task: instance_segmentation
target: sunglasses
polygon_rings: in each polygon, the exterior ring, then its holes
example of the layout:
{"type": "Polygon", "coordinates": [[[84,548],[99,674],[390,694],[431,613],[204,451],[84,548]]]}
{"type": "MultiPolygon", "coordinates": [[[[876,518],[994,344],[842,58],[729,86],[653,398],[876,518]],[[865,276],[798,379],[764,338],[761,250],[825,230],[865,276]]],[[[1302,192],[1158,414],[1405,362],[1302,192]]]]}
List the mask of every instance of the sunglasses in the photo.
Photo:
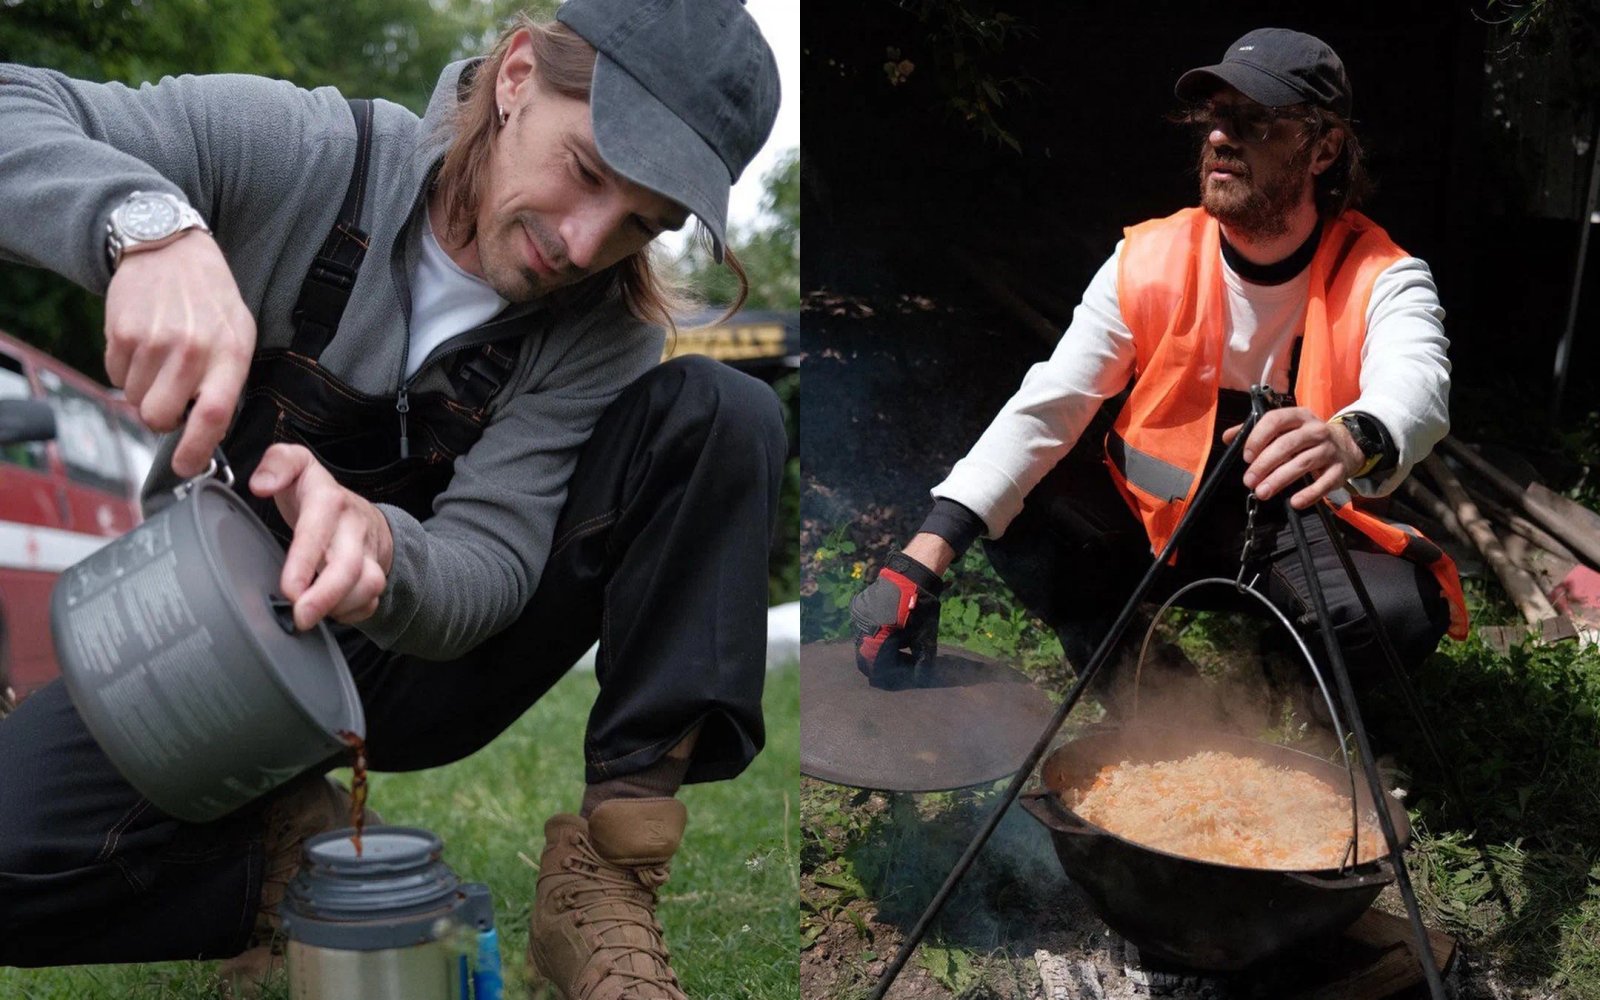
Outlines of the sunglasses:
{"type": "Polygon", "coordinates": [[[1185,121],[1194,128],[1201,138],[1208,137],[1213,131],[1220,130],[1234,139],[1251,143],[1262,143],[1270,136],[1274,123],[1286,116],[1274,109],[1256,104],[1217,105],[1212,104],[1194,106],[1185,113],[1185,121]]]}

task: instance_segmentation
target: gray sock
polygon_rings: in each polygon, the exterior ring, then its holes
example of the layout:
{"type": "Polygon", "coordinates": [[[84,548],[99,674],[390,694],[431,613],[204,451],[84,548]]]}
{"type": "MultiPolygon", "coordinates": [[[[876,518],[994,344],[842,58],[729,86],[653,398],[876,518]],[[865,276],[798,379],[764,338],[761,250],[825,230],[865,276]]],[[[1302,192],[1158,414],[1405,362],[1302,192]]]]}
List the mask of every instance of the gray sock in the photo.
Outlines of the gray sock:
{"type": "Polygon", "coordinates": [[[689,764],[689,758],[667,755],[643,770],[586,786],[580,813],[586,819],[599,804],[610,799],[672,797],[681,785],[689,764]]]}

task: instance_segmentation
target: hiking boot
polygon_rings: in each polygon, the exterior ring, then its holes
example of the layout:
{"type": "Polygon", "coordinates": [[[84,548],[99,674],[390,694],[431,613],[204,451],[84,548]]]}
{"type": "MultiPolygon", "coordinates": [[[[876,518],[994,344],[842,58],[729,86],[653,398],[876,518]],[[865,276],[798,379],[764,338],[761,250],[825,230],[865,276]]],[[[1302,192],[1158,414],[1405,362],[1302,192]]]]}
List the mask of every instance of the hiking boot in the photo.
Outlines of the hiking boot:
{"type": "MultiPolygon", "coordinates": [[[[349,791],[331,777],[298,780],[270,800],[263,809],[264,859],[261,894],[255,925],[245,951],[220,963],[218,971],[223,997],[241,1000],[258,997],[264,980],[284,967],[280,909],[288,886],[299,870],[304,842],[317,834],[350,826],[352,798],[349,791]]],[[[380,825],[383,821],[372,809],[364,810],[366,826],[380,825]]]]}
{"type": "Polygon", "coordinates": [[[668,862],[680,844],[686,821],[686,808],[674,798],[611,799],[596,806],[588,820],[567,813],[548,820],[529,938],[528,963],[535,996],[565,1000],[687,1000],[672,972],[655,909],[658,888],[669,879],[668,862]]]}

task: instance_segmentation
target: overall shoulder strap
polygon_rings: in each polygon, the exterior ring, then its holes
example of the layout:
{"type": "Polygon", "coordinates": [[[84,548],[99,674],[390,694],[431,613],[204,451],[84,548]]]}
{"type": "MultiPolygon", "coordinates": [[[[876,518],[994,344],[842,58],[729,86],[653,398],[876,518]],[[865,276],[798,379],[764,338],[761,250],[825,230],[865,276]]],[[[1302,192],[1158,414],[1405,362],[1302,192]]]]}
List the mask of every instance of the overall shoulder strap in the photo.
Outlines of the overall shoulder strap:
{"type": "Polygon", "coordinates": [[[498,392],[509,383],[513,375],[517,358],[514,350],[509,350],[506,340],[484,343],[476,351],[462,351],[451,377],[457,402],[475,411],[483,409],[498,392]]]}
{"type": "Polygon", "coordinates": [[[368,235],[359,227],[364,202],[372,134],[372,107],[370,99],[348,100],[355,121],[358,140],[354,167],[337,219],[318,252],[302,284],[299,297],[291,315],[296,328],[291,347],[294,352],[313,359],[318,358],[334,335],[346,306],[368,244],[368,235]]]}

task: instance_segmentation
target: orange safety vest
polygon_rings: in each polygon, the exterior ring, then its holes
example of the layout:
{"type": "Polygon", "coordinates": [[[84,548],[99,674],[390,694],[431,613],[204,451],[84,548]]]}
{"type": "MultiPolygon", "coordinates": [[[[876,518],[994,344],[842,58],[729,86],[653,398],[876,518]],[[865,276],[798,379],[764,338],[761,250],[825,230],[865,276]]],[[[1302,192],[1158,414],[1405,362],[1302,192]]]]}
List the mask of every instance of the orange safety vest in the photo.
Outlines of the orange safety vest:
{"type": "MultiPolygon", "coordinates": [[[[1219,223],[1199,207],[1127,228],[1119,264],[1117,301],[1136,348],[1134,387],[1106,439],[1106,462],[1114,482],[1146,530],[1155,553],[1164,547],[1197,491],[1213,443],[1226,324],[1219,223]]],[[[1376,276],[1406,255],[1377,224],[1350,210],[1326,224],[1311,264],[1299,372],[1294,389],[1296,401],[1325,420],[1357,399],[1367,306],[1376,276]]],[[[1412,528],[1375,516],[1337,490],[1330,503],[1338,517],[1387,552],[1428,566],[1450,605],[1450,636],[1464,640],[1469,624],[1456,565],[1439,547],[1412,528]]]]}

